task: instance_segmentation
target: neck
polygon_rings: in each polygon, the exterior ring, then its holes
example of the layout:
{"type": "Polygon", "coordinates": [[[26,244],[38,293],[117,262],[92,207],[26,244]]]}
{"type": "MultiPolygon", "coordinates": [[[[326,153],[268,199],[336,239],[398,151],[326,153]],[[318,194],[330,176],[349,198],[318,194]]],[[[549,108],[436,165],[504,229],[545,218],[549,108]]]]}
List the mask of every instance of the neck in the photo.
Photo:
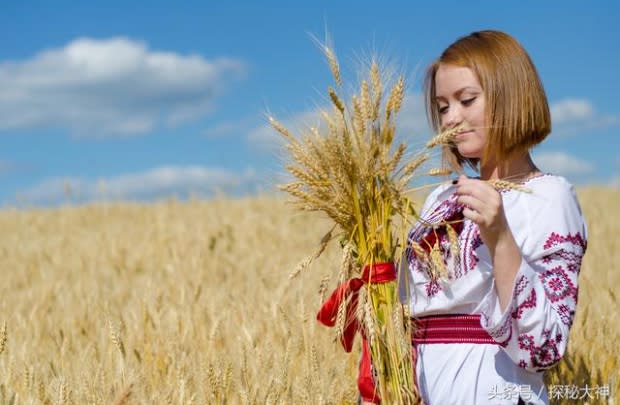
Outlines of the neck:
{"type": "Polygon", "coordinates": [[[480,165],[480,175],[483,180],[503,179],[515,182],[527,179],[534,174],[540,172],[533,162],[528,152],[519,155],[500,165],[493,162],[490,162],[480,165]]]}

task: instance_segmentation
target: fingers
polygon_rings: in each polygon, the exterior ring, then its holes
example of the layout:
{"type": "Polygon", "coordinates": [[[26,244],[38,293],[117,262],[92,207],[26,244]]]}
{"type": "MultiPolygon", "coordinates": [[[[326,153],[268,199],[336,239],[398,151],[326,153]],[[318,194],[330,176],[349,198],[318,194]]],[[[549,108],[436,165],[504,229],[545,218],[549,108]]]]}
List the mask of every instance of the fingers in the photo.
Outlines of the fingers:
{"type": "Polygon", "coordinates": [[[456,183],[457,187],[456,192],[458,194],[465,194],[478,195],[483,196],[484,194],[491,195],[495,194],[496,190],[488,183],[485,181],[477,179],[470,179],[465,176],[461,175],[456,183]]]}
{"type": "Polygon", "coordinates": [[[485,206],[484,202],[477,199],[477,198],[467,195],[462,195],[457,198],[457,202],[464,205],[463,213],[464,217],[468,218],[475,223],[482,225],[486,224],[485,216],[489,210],[485,206]]]}
{"type": "Polygon", "coordinates": [[[484,209],[484,202],[471,195],[459,195],[457,198],[457,202],[464,205],[466,207],[475,211],[479,212],[484,209]]]}
{"type": "Polygon", "coordinates": [[[476,179],[470,179],[464,176],[460,176],[458,180],[455,192],[457,196],[457,202],[465,206],[463,215],[479,225],[486,226],[493,224],[500,215],[502,211],[502,206],[501,195],[491,186],[487,182],[476,179]]]}
{"type": "Polygon", "coordinates": [[[483,219],[481,215],[476,211],[472,209],[465,206],[463,210],[463,215],[464,217],[469,219],[473,222],[479,224],[483,221],[483,219]]]}

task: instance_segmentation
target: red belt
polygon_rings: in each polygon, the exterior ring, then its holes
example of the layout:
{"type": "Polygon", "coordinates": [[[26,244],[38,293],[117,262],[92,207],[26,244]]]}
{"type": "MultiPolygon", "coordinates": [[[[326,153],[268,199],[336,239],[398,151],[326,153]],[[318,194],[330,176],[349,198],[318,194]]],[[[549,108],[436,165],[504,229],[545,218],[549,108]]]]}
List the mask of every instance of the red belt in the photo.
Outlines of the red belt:
{"type": "Polygon", "coordinates": [[[463,343],[476,344],[498,344],[482,327],[480,323],[480,314],[472,315],[436,315],[417,318],[414,318],[414,331],[412,339],[414,345],[421,344],[463,343]]]}

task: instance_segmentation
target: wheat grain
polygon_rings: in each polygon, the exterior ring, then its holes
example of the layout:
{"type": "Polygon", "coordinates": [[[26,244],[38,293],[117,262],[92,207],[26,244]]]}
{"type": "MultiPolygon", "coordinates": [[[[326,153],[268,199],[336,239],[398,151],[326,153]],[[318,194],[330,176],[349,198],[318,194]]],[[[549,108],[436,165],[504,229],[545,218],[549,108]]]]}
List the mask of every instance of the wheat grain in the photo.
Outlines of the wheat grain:
{"type": "Polygon", "coordinates": [[[6,320],[3,324],[2,328],[0,331],[0,354],[2,354],[5,350],[8,337],[7,332],[7,324],[6,320]]]}
{"type": "Polygon", "coordinates": [[[382,99],[383,95],[383,89],[382,85],[380,69],[378,64],[374,59],[371,64],[370,72],[370,76],[373,90],[373,98],[371,120],[376,121],[378,117],[382,99]]]}
{"type": "Polygon", "coordinates": [[[433,271],[433,276],[435,279],[440,278],[447,278],[448,274],[446,266],[440,249],[439,248],[438,244],[434,244],[429,253],[433,271]]]}
{"type": "Polygon", "coordinates": [[[428,171],[428,175],[431,176],[447,176],[451,174],[452,172],[453,171],[447,168],[433,168],[428,171]]]}
{"type": "Polygon", "coordinates": [[[120,335],[119,329],[115,327],[111,320],[110,320],[108,324],[109,328],[110,338],[112,342],[124,359],[126,355],[124,344],[120,335]]]}
{"type": "Polygon", "coordinates": [[[342,85],[342,81],[340,71],[339,65],[334,51],[328,46],[324,46],[323,49],[326,56],[334,79],[337,85],[340,86],[342,85]]]}
{"type": "Polygon", "coordinates": [[[290,142],[294,143],[296,140],[292,133],[278,121],[274,118],[274,117],[270,116],[268,118],[269,122],[275,130],[279,133],[290,142]]]}
{"type": "Polygon", "coordinates": [[[492,179],[487,181],[489,184],[498,190],[514,190],[525,193],[531,193],[531,190],[517,183],[514,183],[506,180],[498,179],[492,179]]]}
{"type": "Polygon", "coordinates": [[[449,240],[451,256],[452,256],[455,267],[458,267],[460,262],[459,257],[460,259],[459,242],[457,233],[451,224],[446,224],[446,229],[449,240]]]}
{"type": "Polygon", "coordinates": [[[442,132],[427,142],[426,147],[431,148],[435,147],[439,145],[448,145],[454,142],[454,139],[457,133],[461,132],[464,128],[463,125],[458,125],[458,126],[447,129],[442,132]]]}
{"type": "Polygon", "coordinates": [[[339,112],[343,114],[345,112],[345,108],[344,104],[337,94],[335,90],[330,86],[328,89],[328,92],[331,100],[339,112]]]}
{"type": "Polygon", "coordinates": [[[402,104],[404,96],[404,92],[405,82],[404,77],[400,76],[396,83],[392,88],[386,106],[386,119],[389,119],[394,114],[398,113],[402,104]]]}
{"type": "Polygon", "coordinates": [[[373,120],[373,107],[371,103],[370,93],[367,81],[363,80],[361,83],[361,92],[360,96],[361,100],[361,105],[363,113],[365,120],[373,120]]]}

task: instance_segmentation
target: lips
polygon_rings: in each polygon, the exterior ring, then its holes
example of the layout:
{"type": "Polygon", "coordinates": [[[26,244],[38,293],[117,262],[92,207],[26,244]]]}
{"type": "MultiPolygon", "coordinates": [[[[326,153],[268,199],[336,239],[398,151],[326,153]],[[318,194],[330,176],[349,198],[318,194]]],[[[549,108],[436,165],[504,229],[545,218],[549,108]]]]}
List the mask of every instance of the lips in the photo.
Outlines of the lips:
{"type": "Polygon", "coordinates": [[[458,138],[462,138],[474,132],[472,130],[468,130],[466,131],[462,131],[457,133],[455,136],[458,140],[458,138]]]}

